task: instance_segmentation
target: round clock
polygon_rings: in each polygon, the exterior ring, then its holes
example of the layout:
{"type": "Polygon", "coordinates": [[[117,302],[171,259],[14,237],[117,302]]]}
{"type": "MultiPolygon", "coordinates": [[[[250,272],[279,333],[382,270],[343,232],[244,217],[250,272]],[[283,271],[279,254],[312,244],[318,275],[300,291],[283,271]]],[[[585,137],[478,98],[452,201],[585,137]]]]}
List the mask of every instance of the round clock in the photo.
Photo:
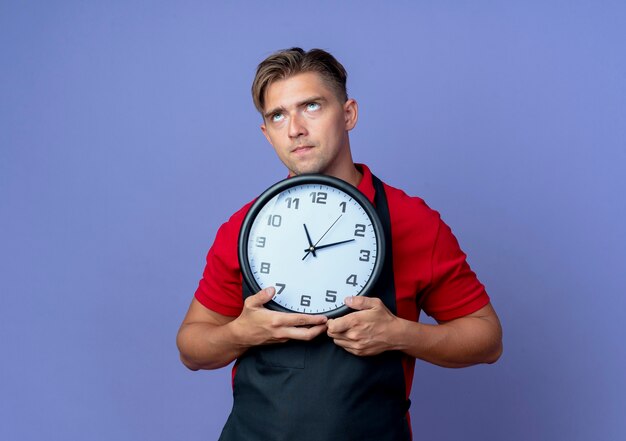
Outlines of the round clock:
{"type": "Polygon", "coordinates": [[[239,261],[245,282],[253,293],[273,285],[276,290],[275,297],[265,305],[272,310],[313,314],[323,314],[329,317],[336,317],[351,311],[344,303],[345,297],[370,294],[382,270],[385,248],[383,228],[374,207],[356,188],[342,180],[325,175],[309,174],[289,178],[274,184],[255,201],[244,219],[239,237],[239,261]]]}

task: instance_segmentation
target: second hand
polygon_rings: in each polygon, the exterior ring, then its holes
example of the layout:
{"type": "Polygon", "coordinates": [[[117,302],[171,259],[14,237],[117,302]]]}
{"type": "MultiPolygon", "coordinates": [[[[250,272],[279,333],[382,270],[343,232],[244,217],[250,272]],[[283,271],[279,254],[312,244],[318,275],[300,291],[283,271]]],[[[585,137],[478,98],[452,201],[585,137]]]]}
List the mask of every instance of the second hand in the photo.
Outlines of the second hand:
{"type": "MultiPolygon", "coordinates": [[[[339,220],[342,216],[344,214],[340,214],[340,215],[331,225],[326,231],[320,238],[313,246],[313,250],[315,250],[315,248],[319,243],[332,228],[339,220]]],[[[311,252],[311,250],[307,251],[302,260],[304,260],[311,252]]]]}

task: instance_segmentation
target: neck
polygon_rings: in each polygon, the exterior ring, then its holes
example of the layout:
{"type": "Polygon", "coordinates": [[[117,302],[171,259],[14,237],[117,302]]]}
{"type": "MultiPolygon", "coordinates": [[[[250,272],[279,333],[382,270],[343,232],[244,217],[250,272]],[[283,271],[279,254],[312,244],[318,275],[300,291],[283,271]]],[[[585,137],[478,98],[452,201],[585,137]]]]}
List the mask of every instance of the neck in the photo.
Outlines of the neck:
{"type": "Polygon", "coordinates": [[[350,158],[350,162],[346,161],[340,168],[330,168],[322,173],[328,175],[344,180],[357,188],[362,178],[362,174],[355,164],[354,164],[350,158]]]}
{"type": "Polygon", "coordinates": [[[362,174],[357,167],[353,164],[350,175],[352,175],[347,179],[343,179],[346,181],[351,184],[355,187],[358,187],[361,181],[363,176],[362,174]]]}
{"type": "Polygon", "coordinates": [[[345,148],[340,156],[331,169],[327,170],[326,174],[339,178],[347,182],[356,187],[358,186],[362,178],[362,174],[354,163],[352,158],[350,144],[348,136],[346,132],[346,141],[345,148]]]}

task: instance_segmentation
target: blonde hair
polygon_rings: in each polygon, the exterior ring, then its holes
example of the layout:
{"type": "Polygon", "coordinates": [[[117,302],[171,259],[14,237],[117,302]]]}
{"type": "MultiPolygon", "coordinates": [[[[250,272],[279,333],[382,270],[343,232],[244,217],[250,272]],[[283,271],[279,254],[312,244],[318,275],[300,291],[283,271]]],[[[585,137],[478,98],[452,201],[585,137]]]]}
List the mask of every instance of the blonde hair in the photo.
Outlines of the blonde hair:
{"type": "Polygon", "coordinates": [[[266,89],[275,81],[285,79],[300,73],[317,72],[322,78],[334,91],[338,99],[343,103],[348,99],[346,85],[347,73],[344,67],[329,53],[321,49],[312,49],[307,52],[297,46],[289,49],[281,50],[269,56],[258,65],[255,77],[252,86],[252,94],[254,105],[262,115],[264,111],[266,89]]]}

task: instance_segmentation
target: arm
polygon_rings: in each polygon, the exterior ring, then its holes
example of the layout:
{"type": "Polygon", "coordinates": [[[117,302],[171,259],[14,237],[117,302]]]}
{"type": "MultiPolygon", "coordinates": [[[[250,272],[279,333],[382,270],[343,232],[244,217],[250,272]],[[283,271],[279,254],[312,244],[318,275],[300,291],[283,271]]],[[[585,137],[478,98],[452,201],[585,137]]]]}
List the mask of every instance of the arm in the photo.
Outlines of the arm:
{"type": "Polygon", "coordinates": [[[310,340],[326,330],[326,317],[284,313],[268,310],[263,305],[273,298],[275,288],[267,288],[246,299],[241,314],[236,318],[222,315],[206,308],[194,298],[179,330],[177,340],[181,360],[190,370],[215,369],[225,366],[243,354],[248,348],[259,345],[285,342],[290,339],[310,340]]]}
{"type": "Polygon", "coordinates": [[[464,367],[482,363],[495,363],[502,353],[502,331],[498,317],[490,304],[469,315],[437,325],[427,325],[399,318],[391,313],[378,298],[352,297],[345,300],[347,305],[358,311],[340,318],[328,321],[328,334],[337,344],[353,354],[362,356],[373,355],[389,350],[399,350],[413,357],[441,366],[453,368],[464,367]]]}

